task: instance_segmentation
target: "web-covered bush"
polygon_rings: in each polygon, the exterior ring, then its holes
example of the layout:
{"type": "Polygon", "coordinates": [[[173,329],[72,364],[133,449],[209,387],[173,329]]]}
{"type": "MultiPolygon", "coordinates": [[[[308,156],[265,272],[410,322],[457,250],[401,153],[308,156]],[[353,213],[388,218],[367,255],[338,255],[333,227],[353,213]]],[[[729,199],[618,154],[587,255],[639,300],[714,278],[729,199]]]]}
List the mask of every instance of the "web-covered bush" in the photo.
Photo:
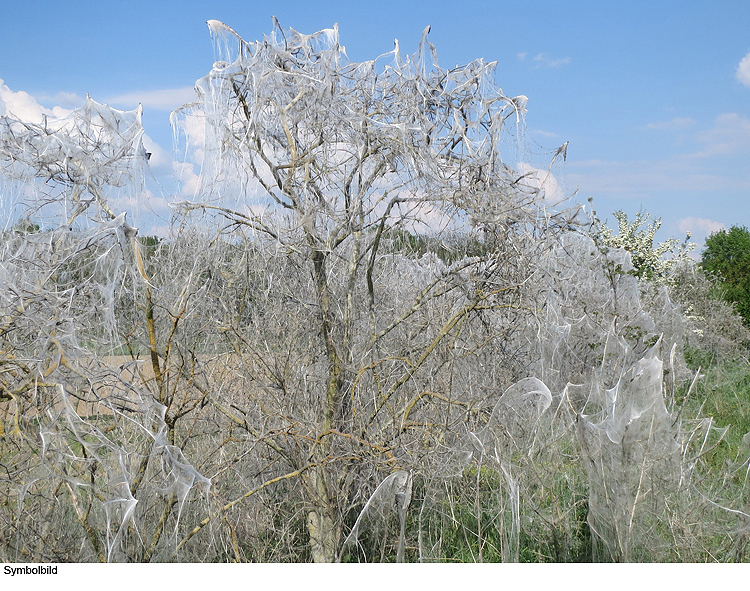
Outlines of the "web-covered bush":
{"type": "Polygon", "coordinates": [[[2,186],[2,210],[32,222],[4,230],[0,247],[0,401],[2,405],[2,459],[5,470],[0,484],[4,500],[0,528],[4,561],[50,560],[59,561],[147,560],[165,557],[163,531],[176,523],[175,515],[184,509],[189,492],[197,485],[205,492],[210,482],[196,471],[170,437],[163,401],[142,372],[142,360],[116,357],[121,343],[122,291],[148,285],[134,227],[112,211],[111,203],[140,192],[145,155],[141,142],[140,111],[121,112],[87,99],[84,106],[62,119],[34,125],[6,116],[0,120],[0,153],[4,182],[2,186]]]}
{"type": "Polygon", "coordinates": [[[716,284],[708,278],[696,263],[688,263],[679,266],[675,271],[674,282],[671,291],[675,299],[683,304],[684,314],[689,327],[686,333],[686,344],[691,348],[693,357],[702,365],[740,358],[747,358],[750,341],[750,333],[733,306],[716,297],[716,284]]]}
{"type": "MultiPolygon", "coordinates": [[[[683,417],[673,401],[686,323],[665,291],[647,292],[626,249],[597,247],[577,209],[546,211],[541,192],[503,162],[527,101],[505,96],[493,81],[493,65],[480,60],[454,69],[441,68],[425,33],[414,56],[396,50],[368,63],[349,62],[334,29],[310,35],[280,29],[252,44],[225,25],[210,21],[222,58],[197,85],[197,100],[174,114],[183,153],[203,152],[202,182],[191,200],[177,204],[169,235],[145,248],[136,228],[112,204],[138,202],[144,163],[139,112],[123,113],[89,101],[68,120],[33,126],[3,118],[3,208],[10,216],[0,252],[0,453],[3,461],[0,548],[4,560],[117,561],[352,561],[723,559],[743,544],[737,524],[745,514],[735,489],[712,484],[704,460],[721,433],[701,418],[683,417]],[[705,547],[718,535],[726,535],[721,557],[705,547]],[[40,191],[49,174],[55,191],[40,191]]],[[[727,481],[741,477],[742,458],[726,471],[727,481]]]]}

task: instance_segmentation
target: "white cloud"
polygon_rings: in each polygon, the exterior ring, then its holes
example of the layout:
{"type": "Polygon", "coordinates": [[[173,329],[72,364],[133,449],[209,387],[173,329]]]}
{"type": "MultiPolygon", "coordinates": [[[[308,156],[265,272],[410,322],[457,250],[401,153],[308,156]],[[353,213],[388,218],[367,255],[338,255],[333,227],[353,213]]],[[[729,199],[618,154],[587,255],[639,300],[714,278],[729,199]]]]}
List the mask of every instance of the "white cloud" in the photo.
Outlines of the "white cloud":
{"type": "Polygon", "coordinates": [[[136,222],[140,223],[139,219],[142,219],[144,214],[161,212],[162,213],[169,212],[169,204],[167,200],[164,196],[156,196],[150,189],[146,189],[134,195],[122,195],[109,198],[109,205],[116,211],[126,211],[133,214],[136,222]]]}
{"type": "Polygon", "coordinates": [[[172,164],[180,189],[180,194],[185,197],[193,197],[197,194],[200,183],[200,177],[196,174],[193,163],[187,162],[181,163],[174,161],[172,164]]]}
{"type": "Polygon", "coordinates": [[[50,109],[46,108],[39,104],[37,100],[31,95],[24,91],[12,91],[0,78],[0,116],[5,115],[12,115],[18,119],[30,123],[41,123],[45,115],[54,118],[61,118],[69,114],[72,110],[57,106],[50,109]]]}
{"type": "Polygon", "coordinates": [[[517,54],[517,59],[520,61],[524,61],[528,55],[527,52],[520,52],[518,53],[517,54]]]}
{"type": "MultiPolygon", "coordinates": [[[[711,128],[690,135],[697,144],[692,152],[672,154],[657,160],[635,160],[618,162],[599,160],[580,161],[569,163],[567,182],[584,186],[586,192],[628,195],[632,198],[640,198],[664,191],[681,191],[687,193],[703,192],[709,194],[750,190],[750,179],[744,161],[750,153],[750,119],[732,112],[717,116],[711,128]]],[[[675,128],[679,125],[673,120],[660,129],[675,128]]]]}
{"type": "Polygon", "coordinates": [[[85,97],[80,96],[75,93],[63,92],[59,92],[51,99],[57,103],[64,107],[75,108],[82,105],[85,101],[85,97]]]}
{"type": "Polygon", "coordinates": [[[740,62],[737,69],[736,74],[736,78],[744,85],[750,87],[750,51],[740,62]]]}
{"type": "Polygon", "coordinates": [[[687,217],[679,220],[678,225],[680,232],[685,233],[689,232],[694,236],[706,236],[710,234],[726,228],[725,224],[715,221],[709,219],[693,217],[687,217]]]}
{"type": "Polygon", "coordinates": [[[646,127],[654,130],[673,131],[687,129],[695,124],[695,120],[689,117],[681,118],[678,117],[671,120],[652,123],[648,123],[646,127]]]}
{"type": "Polygon", "coordinates": [[[565,200],[566,196],[554,175],[549,171],[536,168],[525,162],[519,162],[516,166],[516,170],[525,177],[521,183],[529,188],[534,189],[541,190],[543,199],[549,204],[555,204],[565,200]]]}
{"type": "Polygon", "coordinates": [[[537,130],[535,129],[530,131],[533,135],[540,135],[546,137],[556,137],[559,135],[557,133],[541,130],[537,130]]]}
{"type": "Polygon", "coordinates": [[[202,110],[198,109],[185,109],[173,114],[171,120],[174,128],[178,130],[180,134],[180,149],[185,151],[185,156],[196,163],[202,165],[205,154],[204,150],[206,141],[205,119],[202,110]]]}
{"type": "Polygon", "coordinates": [[[567,65],[571,61],[569,57],[561,58],[552,58],[542,53],[537,54],[532,60],[537,63],[537,67],[541,67],[558,68],[563,65],[567,65]]]}
{"type": "Polygon", "coordinates": [[[156,175],[167,175],[173,173],[173,168],[172,164],[173,160],[170,154],[165,150],[149,136],[145,132],[142,137],[144,148],[147,152],[151,154],[149,158],[149,166],[152,172],[156,175]]]}
{"type": "Polygon", "coordinates": [[[156,236],[163,239],[170,237],[172,227],[169,225],[159,225],[155,224],[150,226],[144,232],[142,228],[139,232],[139,236],[156,236]]]}
{"type": "Polygon", "coordinates": [[[696,260],[700,260],[700,245],[704,244],[707,237],[713,233],[727,228],[724,224],[710,219],[694,217],[687,217],[679,220],[677,224],[678,229],[683,235],[689,232],[691,236],[690,241],[698,245],[699,248],[693,250],[689,255],[696,260]]]}
{"type": "Polygon", "coordinates": [[[196,100],[196,95],[194,87],[184,87],[173,89],[164,89],[148,91],[139,91],[118,95],[108,99],[108,103],[115,105],[119,105],[129,108],[135,108],[139,103],[143,105],[144,109],[149,109],[171,111],[182,105],[196,100]]]}

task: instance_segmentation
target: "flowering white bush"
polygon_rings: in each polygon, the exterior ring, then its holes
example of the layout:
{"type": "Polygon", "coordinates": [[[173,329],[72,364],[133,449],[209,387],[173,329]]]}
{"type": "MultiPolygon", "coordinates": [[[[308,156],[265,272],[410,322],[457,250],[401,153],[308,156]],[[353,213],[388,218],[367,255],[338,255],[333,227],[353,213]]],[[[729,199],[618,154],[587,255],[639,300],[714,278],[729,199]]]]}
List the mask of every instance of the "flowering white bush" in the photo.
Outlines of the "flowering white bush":
{"type": "Polygon", "coordinates": [[[689,253],[695,248],[695,244],[689,242],[691,234],[687,233],[685,240],[681,243],[678,239],[671,238],[654,246],[654,236],[661,226],[661,218],[656,219],[643,228],[650,218],[650,214],[640,211],[636,214],[635,220],[630,224],[627,214],[622,211],[617,211],[613,214],[618,223],[617,233],[592,214],[591,235],[600,248],[621,248],[631,253],[631,260],[634,268],[632,272],[637,277],[658,282],[670,283],[672,275],[678,264],[689,259],[689,253]]]}

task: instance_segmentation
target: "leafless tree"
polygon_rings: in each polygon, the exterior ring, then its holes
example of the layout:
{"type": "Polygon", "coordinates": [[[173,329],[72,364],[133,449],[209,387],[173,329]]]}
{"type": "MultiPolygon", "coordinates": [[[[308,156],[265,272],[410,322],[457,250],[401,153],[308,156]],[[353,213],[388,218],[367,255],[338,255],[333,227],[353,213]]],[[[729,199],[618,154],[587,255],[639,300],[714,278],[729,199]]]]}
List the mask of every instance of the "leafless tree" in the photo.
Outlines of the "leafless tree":
{"type": "Polygon", "coordinates": [[[211,213],[221,232],[247,236],[272,264],[265,303],[248,326],[230,322],[220,328],[236,349],[253,353],[252,388],[273,393],[284,436],[265,440],[287,461],[290,472],[301,472],[312,558],[316,561],[333,561],[341,543],[343,522],[360,482],[352,474],[375,471],[382,463],[411,468],[421,461],[412,445],[422,438],[437,440],[459,415],[478,411],[484,397],[514,374],[481,377],[475,374],[487,352],[501,347],[529,309],[521,293],[527,268],[513,249],[534,232],[532,203],[538,195],[501,160],[501,146],[521,122],[526,99],[506,97],[492,82],[494,63],[476,62],[452,69],[440,68],[426,28],[416,55],[405,57],[398,48],[372,62],[352,63],[346,57],[335,28],[310,35],[278,29],[258,43],[246,42],[227,26],[211,20],[210,29],[227,54],[196,86],[199,100],[176,114],[186,120],[199,116],[205,124],[204,181],[196,199],[181,206],[185,215],[211,213]],[[421,231],[437,242],[450,228],[475,226],[475,252],[457,252],[444,262],[432,254],[417,261],[397,252],[393,242],[398,233],[421,231]],[[426,424],[420,411],[429,408],[434,424],[426,424]],[[460,386],[450,384],[456,373],[461,373],[460,386]],[[292,426],[300,431],[290,440],[287,430],[292,426]],[[480,390],[479,397],[468,387],[473,381],[480,390]],[[280,349],[279,334],[288,335],[280,349]]]}
{"type": "Polygon", "coordinates": [[[0,484],[3,496],[0,550],[4,560],[378,560],[446,560],[464,547],[463,560],[519,560],[523,534],[551,540],[538,557],[559,560],[579,556],[585,510],[602,559],[637,559],[639,535],[670,519],[673,548],[698,535],[669,511],[706,449],[694,450],[698,430],[681,431],[678,411],[665,402],[662,357],[676,358],[682,318],[667,298],[646,309],[625,251],[604,252],[578,230],[577,209],[548,208],[538,182],[504,164],[522,127],[526,97],[508,97],[493,83],[494,64],[480,60],[451,70],[440,67],[426,29],[415,54],[406,56],[397,48],[367,63],[350,62],[334,29],[307,35],[278,27],[260,42],[249,43],[221,22],[209,21],[221,58],[196,85],[197,100],[172,114],[186,154],[202,159],[201,181],[192,199],[176,204],[170,237],[146,244],[114,204],[141,199],[145,157],[139,111],[122,113],[90,100],[67,118],[35,124],[0,117],[0,161],[6,182],[1,205],[17,223],[3,232],[0,263],[0,484]]]}

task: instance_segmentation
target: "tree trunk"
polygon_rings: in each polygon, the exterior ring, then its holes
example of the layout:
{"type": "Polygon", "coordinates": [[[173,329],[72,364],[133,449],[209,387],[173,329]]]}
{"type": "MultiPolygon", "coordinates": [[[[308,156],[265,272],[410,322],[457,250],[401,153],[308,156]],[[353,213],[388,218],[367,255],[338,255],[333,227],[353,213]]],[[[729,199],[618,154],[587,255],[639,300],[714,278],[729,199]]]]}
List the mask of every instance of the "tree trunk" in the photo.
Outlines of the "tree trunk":
{"type": "Polygon", "coordinates": [[[335,524],[325,509],[325,508],[309,512],[307,525],[310,536],[310,545],[312,560],[317,563],[334,563],[336,558],[337,536],[335,530],[335,524]]]}
{"type": "Polygon", "coordinates": [[[331,563],[336,561],[336,552],[340,536],[340,526],[337,522],[337,512],[335,504],[328,494],[328,489],[324,467],[318,466],[311,477],[312,483],[316,490],[316,507],[308,513],[307,526],[310,539],[309,543],[313,562],[320,563],[331,563]]]}

